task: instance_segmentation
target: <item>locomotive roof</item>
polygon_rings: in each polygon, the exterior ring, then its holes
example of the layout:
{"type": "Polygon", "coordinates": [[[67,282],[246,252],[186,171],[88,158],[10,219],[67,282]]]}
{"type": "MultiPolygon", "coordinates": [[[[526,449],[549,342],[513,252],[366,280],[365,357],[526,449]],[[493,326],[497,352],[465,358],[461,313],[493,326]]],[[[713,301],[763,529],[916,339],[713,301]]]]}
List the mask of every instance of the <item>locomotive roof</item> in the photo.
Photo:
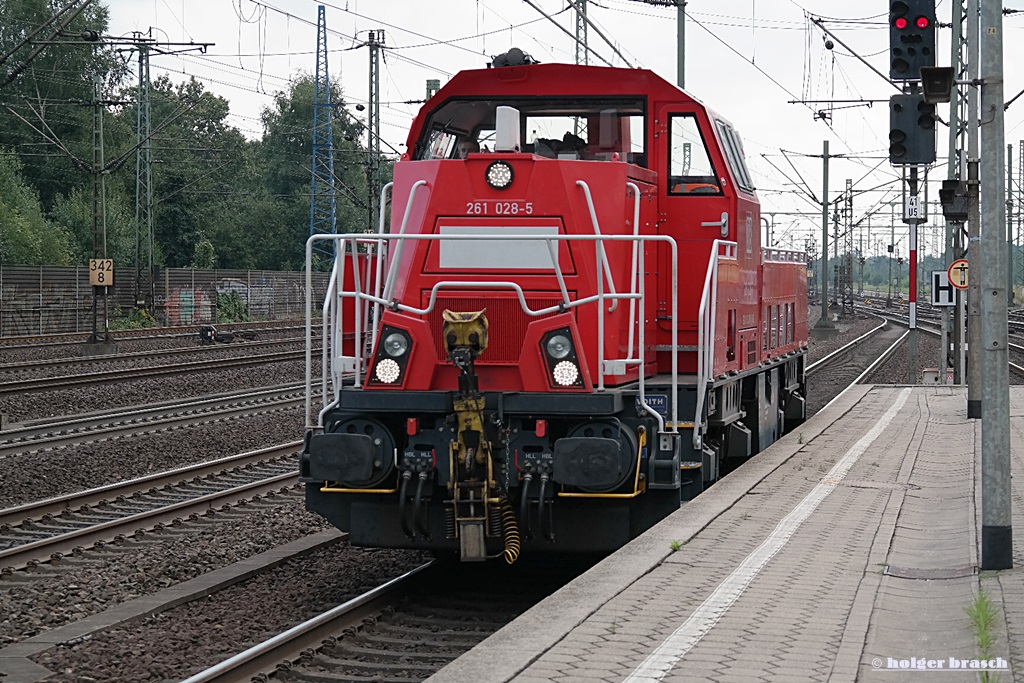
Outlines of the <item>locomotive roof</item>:
{"type": "Polygon", "coordinates": [[[492,99],[506,97],[511,98],[555,96],[607,97],[628,96],[645,96],[653,100],[704,105],[687,93],[650,70],[613,67],[550,63],[498,67],[460,71],[447,83],[421,108],[410,131],[410,149],[414,143],[413,139],[431,113],[449,99],[478,97],[492,99]]]}
{"type": "Polygon", "coordinates": [[[467,70],[458,73],[434,96],[441,99],[457,96],[490,95],[594,95],[647,95],[657,99],[696,101],[691,96],[650,70],[553,63],[523,65],[467,70]]]}

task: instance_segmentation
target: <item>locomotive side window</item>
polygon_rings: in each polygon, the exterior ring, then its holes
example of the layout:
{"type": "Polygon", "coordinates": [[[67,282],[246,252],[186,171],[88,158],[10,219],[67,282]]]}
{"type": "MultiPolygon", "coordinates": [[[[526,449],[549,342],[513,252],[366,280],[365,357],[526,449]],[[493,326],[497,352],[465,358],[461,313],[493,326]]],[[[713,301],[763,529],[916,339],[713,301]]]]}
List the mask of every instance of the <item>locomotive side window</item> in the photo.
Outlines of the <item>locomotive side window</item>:
{"type": "Polygon", "coordinates": [[[691,114],[670,116],[669,190],[669,194],[716,194],[721,194],[721,188],[705,142],[695,116],[691,114]]]}
{"type": "Polygon", "coordinates": [[[426,145],[426,153],[423,159],[443,159],[453,157],[456,153],[459,136],[443,130],[438,129],[431,132],[426,145]]]}
{"type": "Polygon", "coordinates": [[[741,140],[735,130],[730,125],[718,119],[716,123],[723,142],[727,160],[734,177],[741,188],[749,192],[753,192],[755,188],[746,165],[741,140]]]}

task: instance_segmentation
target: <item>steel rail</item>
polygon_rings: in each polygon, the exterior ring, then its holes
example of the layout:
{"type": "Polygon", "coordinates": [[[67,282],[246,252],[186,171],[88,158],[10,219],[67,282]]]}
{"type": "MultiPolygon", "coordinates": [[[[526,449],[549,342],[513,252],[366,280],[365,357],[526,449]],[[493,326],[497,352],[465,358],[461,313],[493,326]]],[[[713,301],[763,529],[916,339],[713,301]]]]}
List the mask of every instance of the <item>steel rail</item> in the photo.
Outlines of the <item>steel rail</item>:
{"type": "Polygon", "coordinates": [[[169,349],[87,356],[80,356],[22,362],[0,364],[0,372],[25,371],[47,368],[71,366],[97,362],[145,360],[154,358],[173,357],[191,354],[211,353],[219,351],[226,352],[242,348],[257,348],[279,346],[285,344],[299,344],[304,342],[304,338],[288,338],[279,340],[249,341],[235,345],[227,345],[223,344],[180,347],[169,349]]]}
{"type": "Polygon", "coordinates": [[[245,394],[235,398],[197,401],[106,416],[99,416],[21,427],[17,429],[0,432],[0,459],[45,448],[58,448],[101,440],[148,433],[155,430],[199,425],[215,420],[249,417],[305,404],[301,385],[284,391],[273,391],[245,394]]]}
{"type": "Polygon", "coordinates": [[[891,357],[909,336],[909,328],[887,349],[874,361],[856,378],[818,411],[819,413],[825,410],[848,391],[855,386],[862,383],[868,377],[890,359],[891,357]]]}
{"type": "Polygon", "coordinates": [[[201,513],[218,506],[228,504],[285,488],[289,488],[298,484],[298,472],[294,471],[180,502],[58,535],[5,549],[0,551],[0,564],[18,568],[53,557],[56,553],[67,554],[79,547],[87,546],[116,537],[129,530],[133,532],[140,528],[173,523],[175,519],[195,513],[201,513]]]}
{"type": "Polygon", "coordinates": [[[305,650],[319,647],[323,640],[348,628],[359,626],[364,619],[381,611],[396,599],[396,595],[414,590],[417,583],[424,578],[424,572],[435,564],[432,560],[364,594],[285,631],[187,679],[181,683],[224,683],[248,680],[262,673],[273,671],[277,664],[286,660],[298,660],[305,650]]]}
{"type": "Polygon", "coordinates": [[[302,441],[294,441],[265,448],[241,453],[210,461],[206,461],[137,478],[0,510],[0,525],[15,525],[47,515],[58,515],[65,511],[131,495],[138,492],[183,483],[189,480],[291,455],[302,445],[302,441]]]}
{"type": "Polygon", "coordinates": [[[844,354],[873,336],[885,328],[887,321],[883,320],[882,324],[864,334],[815,362],[806,367],[805,371],[805,375],[809,376],[826,367],[838,357],[844,354]]]}
{"type": "Polygon", "coordinates": [[[300,350],[234,358],[220,359],[216,361],[204,361],[119,370],[26,380],[13,381],[0,383],[0,395],[85,386],[92,386],[98,383],[122,381],[132,379],[177,375],[198,372],[207,372],[224,369],[238,368],[304,359],[306,351],[300,350]]]}
{"type": "Polygon", "coordinates": [[[85,414],[26,420],[13,427],[0,432],[0,436],[10,439],[29,437],[36,433],[43,433],[57,429],[84,428],[120,421],[139,420],[177,410],[214,408],[245,400],[253,401],[305,390],[301,383],[267,387],[258,389],[207,395],[203,398],[184,398],[148,404],[142,406],[124,407],[85,414]]]}
{"type": "MultiPolygon", "coordinates": [[[[869,311],[874,315],[885,318],[901,325],[909,325],[909,317],[889,312],[869,311]]],[[[922,325],[919,317],[917,329],[922,333],[936,337],[940,336],[939,331],[927,325],[922,325]]],[[[1009,369],[1018,376],[1024,378],[1024,366],[1008,361],[1009,369]]],[[[1008,349],[1012,352],[1024,354],[1024,347],[1008,341],[1008,349]]]]}
{"type": "MultiPolygon", "coordinates": [[[[0,337],[0,349],[15,349],[68,346],[86,344],[91,332],[69,332],[62,333],[10,336],[0,337]]],[[[114,330],[112,335],[115,342],[134,340],[161,339],[196,336],[203,325],[198,325],[157,328],[145,328],[114,330]]],[[[263,331],[290,330],[303,329],[303,323],[297,320],[295,325],[290,325],[284,320],[241,323],[226,323],[216,324],[216,328],[230,330],[244,330],[257,329],[263,331]]]]}

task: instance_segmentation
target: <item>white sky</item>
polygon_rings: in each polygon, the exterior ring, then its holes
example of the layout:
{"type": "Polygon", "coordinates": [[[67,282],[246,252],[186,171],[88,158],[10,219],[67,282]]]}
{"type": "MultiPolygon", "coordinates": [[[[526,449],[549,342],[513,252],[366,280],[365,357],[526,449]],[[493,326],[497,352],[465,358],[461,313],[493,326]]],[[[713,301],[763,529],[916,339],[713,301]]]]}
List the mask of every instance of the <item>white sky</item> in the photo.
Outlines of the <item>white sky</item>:
{"type": "MultiPolygon", "coordinates": [[[[818,200],[822,192],[822,140],[830,140],[830,153],[850,157],[831,161],[829,196],[842,192],[849,177],[857,190],[869,190],[899,177],[888,161],[888,97],[898,92],[837,42],[833,51],[825,50],[823,33],[809,18],[826,18],[826,26],[882,73],[888,74],[888,0],[689,0],[686,27],[686,90],[730,120],[742,134],[765,216],[774,211],[776,244],[803,249],[807,238],[820,242],[820,210],[791,181],[809,186],[818,200]],[[814,112],[830,109],[828,103],[788,104],[790,100],[881,100],[870,105],[835,104],[827,126],[814,112]]],[[[326,5],[331,78],[341,78],[347,101],[364,103],[368,95],[368,49],[353,47],[365,41],[367,30],[384,28],[386,52],[381,68],[381,136],[403,152],[407,127],[417,106],[401,102],[424,98],[426,79],[446,80],[460,69],[482,68],[491,57],[515,45],[543,63],[574,61],[574,41],[530,4],[553,16],[571,34],[576,17],[563,0],[114,0],[102,0],[110,7],[112,35],[155,29],[152,36],[169,41],[215,42],[205,56],[153,56],[152,75],[167,74],[176,81],[194,75],[231,103],[231,123],[253,138],[261,135],[260,112],[295,73],[315,71],[317,5],[326,5]]],[[[588,0],[588,16],[634,66],[650,69],[672,82],[676,81],[676,10],[628,0],[588,0]]],[[[890,207],[877,205],[899,197],[898,183],[855,197],[854,218],[873,214],[854,235],[867,256],[880,254],[889,240],[890,207]]],[[[1024,15],[1005,18],[1006,98],[1024,89],[1024,72],[1012,68],[1024,58],[1024,15]]],[[[1006,111],[1006,141],[1014,145],[1014,167],[1019,166],[1019,140],[1024,139],[1024,96],[1006,111]]],[[[946,177],[947,127],[939,126],[939,164],[929,177],[936,182],[946,177]]],[[[592,28],[588,43],[616,67],[626,65],[592,28]]],[[[922,230],[920,248],[927,253],[940,243],[934,220],[922,230]]],[[[950,29],[939,28],[939,65],[950,64],[950,29]]],[[[938,0],[938,21],[950,22],[951,0],[938,0]]],[[[900,253],[906,253],[906,226],[897,222],[896,239],[900,253]]],[[[948,118],[948,105],[939,105],[940,117],[948,118]]],[[[934,186],[928,199],[938,199],[934,186]]],[[[591,54],[591,64],[603,63],[591,54]]]]}

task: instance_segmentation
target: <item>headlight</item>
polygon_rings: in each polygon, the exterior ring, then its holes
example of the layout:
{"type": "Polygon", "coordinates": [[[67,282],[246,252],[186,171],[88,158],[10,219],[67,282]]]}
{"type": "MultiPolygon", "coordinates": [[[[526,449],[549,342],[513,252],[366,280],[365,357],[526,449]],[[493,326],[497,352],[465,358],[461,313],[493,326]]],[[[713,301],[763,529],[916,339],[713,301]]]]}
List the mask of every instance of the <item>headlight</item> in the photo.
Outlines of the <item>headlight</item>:
{"type": "Polygon", "coordinates": [[[390,356],[394,358],[400,357],[406,353],[409,347],[409,340],[405,335],[398,332],[390,333],[384,340],[383,347],[385,352],[390,356]]]}
{"type": "Polygon", "coordinates": [[[554,368],[552,374],[556,383],[561,386],[570,386],[576,383],[579,377],[579,371],[576,365],[572,362],[562,360],[554,368]]]}
{"type": "Polygon", "coordinates": [[[488,166],[486,172],[486,181],[492,188],[500,190],[505,189],[511,185],[513,178],[513,172],[512,168],[507,162],[501,161],[495,161],[488,166]]]}
{"type": "Polygon", "coordinates": [[[570,339],[564,335],[559,334],[552,337],[547,341],[546,348],[548,354],[555,359],[563,359],[568,356],[572,349],[572,345],[570,339]]]}
{"type": "Polygon", "coordinates": [[[377,380],[387,384],[394,383],[399,378],[400,372],[400,367],[397,362],[389,358],[385,358],[377,362],[375,369],[375,373],[377,380]]]}

